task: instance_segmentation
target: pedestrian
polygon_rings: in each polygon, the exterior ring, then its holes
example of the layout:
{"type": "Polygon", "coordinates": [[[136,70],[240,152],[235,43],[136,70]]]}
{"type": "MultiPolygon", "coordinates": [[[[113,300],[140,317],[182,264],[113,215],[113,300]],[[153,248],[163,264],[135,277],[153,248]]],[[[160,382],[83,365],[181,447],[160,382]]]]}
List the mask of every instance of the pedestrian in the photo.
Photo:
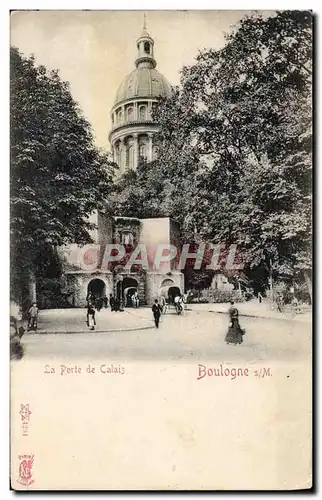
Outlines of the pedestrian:
{"type": "Polygon", "coordinates": [[[154,320],[156,328],[159,328],[159,323],[162,310],[162,308],[158,302],[158,299],[155,299],[155,301],[152,307],[153,317],[154,315],[154,320]]]}
{"type": "Polygon", "coordinates": [[[176,311],[178,315],[183,311],[182,300],[182,296],[180,295],[176,295],[174,299],[174,306],[175,304],[176,311]]]}
{"type": "Polygon", "coordinates": [[[138,308],[139,306],[139,297],[137,292],[134,292],[133,296],[132,294],[132,304],[134,308],[138,308]]]}
{"type": "Polygon", "coordinates": [[[110,296],[109,300],[111,311],[115,311],[115,299],[111,293],[110,296]]]}
{"type": "Polygon", "coordinates": [[[258,294],[258,297],[259,303],[263,303],[262,302],[263,297],[260,291],[258,294]]]}
{"type": "Polygon", "coordinates": [[[231,304],[228,312],[229,316],[229,326],[228,331],[225,338],[225,342],[228,344],[233,344],[235,345],[243,343],[243,335],[245,334],[245,330],[240,327],[239,320],[238,316],[239,316],[238,310],[235,306],[233,300],[229,303],[231,304]]]}
{"type": "Polygon", "coordinates": [[[119,312],[120,310],[120,306],[121,304],[119,298],[117,298],[119,297],[115,298],[114,307],[114,311],[119,312]]]}
{"type": "Polygon", "coordinates": [[[187,294],[182,293],[181,296],[181,301],[183,310],[183,314],[185,317],[185,312],[187,308],[187,294]]]}
{"type": "Polygon", "coordinates": [[[104,308],[107,308],[108,306],[108,299],[106,295],[104,295],[103,300],[104,308]]]}
{"type": "Polygon", "coordinates": [[[292,313],[295,312],[295,314],[299,314],[301,311],[301,310],[298,299],[294,296],[293,295],[292,304],[291,302],[292,313]]]}
{"type": "Polygon", "coordinates": [[[160,303],[162,314],[165,314],[167,309],[167,306],[165,297],[162,295],[160,299],[160,303]]]}
{"type": "Polygon", "coordinates": [[[87,324],[90,329],[90,330],[94,330],[96,325],[95,314],[95,309],[93,304],[90,300],[88,303],[87,310],[87,324]]]}
{"type": "Polygon", "coordinates": [[[103,299],[99,296],[98,295],[95,299],[95,307],[98,312],[100,312],[101,309],[103,305],[103,299]]]}
{"type": "Polygon", "coordinates": [[[35,301],[30,308],[28,314],[29,318],[28,325],[28,331],[31,330],[37,331],[38,312],[38,309],[37,304],[35,301]]]}
{"type": "Polygon", "coordinates": [[[284,300],[282,294],[279,294],[277,298],[277,304],[278,310],[279,312],[283,312],[284,310],[284,300]]]}

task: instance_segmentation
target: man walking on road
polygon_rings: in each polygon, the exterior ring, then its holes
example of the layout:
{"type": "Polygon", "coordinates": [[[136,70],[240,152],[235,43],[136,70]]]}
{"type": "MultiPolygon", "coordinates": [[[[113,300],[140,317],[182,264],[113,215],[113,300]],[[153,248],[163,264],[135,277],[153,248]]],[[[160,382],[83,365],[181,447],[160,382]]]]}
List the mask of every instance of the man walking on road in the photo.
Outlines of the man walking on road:
{"type": "Polygon", "coordinates": [[[153,317],[154,315],[154,320],[156,328],[159,328],[159,323],[162,309],[159,303],[158,304],[158,299],[155,299],[155,302],[152,307],[153,317]]]}

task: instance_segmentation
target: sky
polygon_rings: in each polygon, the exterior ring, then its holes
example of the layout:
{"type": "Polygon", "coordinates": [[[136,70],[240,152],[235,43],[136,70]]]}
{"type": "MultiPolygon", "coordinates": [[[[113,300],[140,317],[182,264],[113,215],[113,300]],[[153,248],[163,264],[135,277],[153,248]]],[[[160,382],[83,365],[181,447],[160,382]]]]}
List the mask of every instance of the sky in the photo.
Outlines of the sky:
{"type": "MultiPolygon", "coordinates": [[[[16,11],[11,14],[10,34],[11,44],[17,47],[25,55],[34,54],[37,63],[45,65],[49,69],[58,69],[63,80],[69,81],[73,98],[79,103],[84,114],[92,126],[96,144],[100,147],[109,149],[108,134],[111,127],[110,112],[114,102],[116,92],[124,77],[135,68],[134,63],[136,56],[136,41],[142,32],[144,11],[100,11],[52,10],[50,11],[16,11]]],[[[154,55],[157,61],[157,70],[165,76],[172,85],[179,84],[181,66],[192,64],[199,50],[206,48],[219,48],[223,46],[225,32],[229,32],[240,19],[250,11],[231,10],[171,11],[145,11],[147,19],[147,30],[154,40],[154,55]]]]}

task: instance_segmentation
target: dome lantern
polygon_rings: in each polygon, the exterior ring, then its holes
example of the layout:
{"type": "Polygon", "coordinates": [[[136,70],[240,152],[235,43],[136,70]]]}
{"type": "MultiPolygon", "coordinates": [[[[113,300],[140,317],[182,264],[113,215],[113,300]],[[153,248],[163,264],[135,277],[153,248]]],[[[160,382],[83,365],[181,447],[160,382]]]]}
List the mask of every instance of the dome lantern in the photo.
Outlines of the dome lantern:
{"type": "Polygon", "coordinates": [[[148,33],[146,27],[146,17],[144,13],[144,21],[143,30],[141,35],[137,41],[137,47],[138,53],[137,58],[135,62],[136,68],[140,67],[155,68],[156,66],[156,61],[153,54],[154,48],[154,41],[152,37],[148,33]]]}
{"type": "Polygon", "coordinates": [[[158,130],[158,125],[153,116],[153,109],[160,98],[167,98],[171,93],[171,87],[166,78],[155,69],[156,63],[154,56],[154,41],[147,31],[145,16],[143,30],[137,41],[137,57],[135,61],[135,68],[123,81],[117,91],[115,100],[111,112],[112,127],[109,134],[109,139],[114,159],[118,165],[120,174],[131,168],[136,169],[141,157],[153,162],[157,155],[157,146],[154,142],[154,137],[158,130]]]}

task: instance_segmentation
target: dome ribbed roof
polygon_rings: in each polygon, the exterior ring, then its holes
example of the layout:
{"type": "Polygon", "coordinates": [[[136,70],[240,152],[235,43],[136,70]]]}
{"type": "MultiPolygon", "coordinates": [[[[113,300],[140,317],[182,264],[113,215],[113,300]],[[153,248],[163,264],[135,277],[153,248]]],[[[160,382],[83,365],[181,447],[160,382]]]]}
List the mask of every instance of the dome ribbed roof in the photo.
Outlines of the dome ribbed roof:
{"type": "Polygon", "coordinates": [[[146,67],[138,67],[127,76],[122,83],[119,88],[116,95],[115,104],[117,104],[127,99],[139,97],[155,98],[160,97],[168,97],[171,92],[171,87],[166,78],[155,69],[146,67]]]}

